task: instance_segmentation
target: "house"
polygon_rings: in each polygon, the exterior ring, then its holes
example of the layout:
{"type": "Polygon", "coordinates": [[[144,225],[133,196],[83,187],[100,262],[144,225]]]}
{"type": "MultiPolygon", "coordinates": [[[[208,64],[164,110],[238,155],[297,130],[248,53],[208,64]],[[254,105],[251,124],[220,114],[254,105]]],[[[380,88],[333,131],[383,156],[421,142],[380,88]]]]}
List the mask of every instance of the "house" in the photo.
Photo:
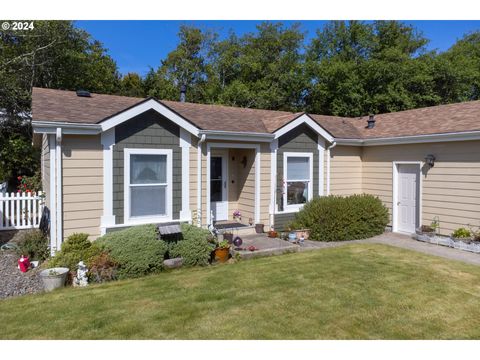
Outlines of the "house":
{"type": "Polygon", "coordinates": [[[63,238],[74,232],[87,232],[94,238],[114,229],[138,224],[180,221],[205,226],[213,222],[232,221],[232,213],[239,209],[244,223],[264,223],[267,228],[283,229],[305,202],[316,196],[368,193],[378,196],[390,210],[392,231],[412,233],[417,226],[439,220],[441,233],[448,234],[458,226],[480,226],[480,100],[357,118],[352,118],[240,108],[76,92],[33,88],[32,111],[35,142],[42,145],[42,170],[46,204],[51,210],[51,246],[58,248],[63,238]]]}

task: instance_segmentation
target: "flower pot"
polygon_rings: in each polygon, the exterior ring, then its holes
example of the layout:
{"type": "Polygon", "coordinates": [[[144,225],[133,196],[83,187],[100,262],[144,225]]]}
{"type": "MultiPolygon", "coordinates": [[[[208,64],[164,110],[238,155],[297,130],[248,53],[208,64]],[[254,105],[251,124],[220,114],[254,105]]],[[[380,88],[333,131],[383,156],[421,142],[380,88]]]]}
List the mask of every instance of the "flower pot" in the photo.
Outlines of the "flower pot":
{"type": "Polygon", "coordinates": [[[67,268],[59,267],[57,268],[52,268],[41,271],[39,275],[42,280],[43,286],[45,291],[51,291],[57,288],[64,287],[66,279],[69,269],[67,268]]]}
{"type": "Polygon", "coordinates": [[[296,238],[299,239],[303,238],[304,240],[308,240],[310,234],[310,230],[308,229],[299,229],[301,230],[296,230],[296,238]]]}
{"type": "Polygon", "coordinates": [[[233,241],[233,234],[231,233],[224,233],[223,235],[223,239],[228,241],[228,242],[230,245],[233,241]]]}
{"type": "Polygon", "coordinates": [[[255,230],[257,234],[265,233],[264,232],[264,224],[262,224],[258,223],[260,224],[255,224],[255,230]]]}
{"type": "Polygon", "coordinates": [[[276,238],[278,237],[278,233],[275,231],[272,230],[268,232],[268,237],[271,238],[276,238]]]}
{"type": "Polygon", "coordinates": [[[229,248],[218,248],[216,249],[215,250],[215,260],[219,261],[219,262],[223,263],[227,261],[229,256],[229,248]]]}

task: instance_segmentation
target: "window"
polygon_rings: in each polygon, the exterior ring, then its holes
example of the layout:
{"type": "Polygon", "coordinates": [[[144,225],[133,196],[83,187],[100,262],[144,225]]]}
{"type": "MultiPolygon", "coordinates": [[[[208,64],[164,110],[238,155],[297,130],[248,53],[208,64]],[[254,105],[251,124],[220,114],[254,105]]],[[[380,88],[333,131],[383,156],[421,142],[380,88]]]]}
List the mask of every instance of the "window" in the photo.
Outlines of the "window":
{"type": "Polygon", "coordinates": [[[301,208],[304,204],[312,198],[313,166],[313,153],[284,153],[284,177],[285,181],[284,198],[285,210],[293,210],[301,208]]]}
{"type": "Polygon", "coordinates": [[[125,218],[126,222],[145,221],[170,218],[171,214],[172,173],[171,156],[172,150],[142,149],[125,149],[125,218]]]}

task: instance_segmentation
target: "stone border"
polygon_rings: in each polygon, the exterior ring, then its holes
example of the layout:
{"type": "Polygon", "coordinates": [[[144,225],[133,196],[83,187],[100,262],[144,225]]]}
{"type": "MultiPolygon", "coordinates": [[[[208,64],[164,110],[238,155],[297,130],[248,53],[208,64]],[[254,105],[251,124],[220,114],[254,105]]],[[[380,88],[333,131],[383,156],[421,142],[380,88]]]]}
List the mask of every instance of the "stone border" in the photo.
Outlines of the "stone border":
{"type": "Polygon", "coordinates": [[[445,237],[436,235],[432,236],[424,234],[415,234],[414,237],[416,240],[433,244],[440,245],[474,253],[480,253],[480,243],[466,243],[460,240],[456,240],[450,237],[445,237]]]}

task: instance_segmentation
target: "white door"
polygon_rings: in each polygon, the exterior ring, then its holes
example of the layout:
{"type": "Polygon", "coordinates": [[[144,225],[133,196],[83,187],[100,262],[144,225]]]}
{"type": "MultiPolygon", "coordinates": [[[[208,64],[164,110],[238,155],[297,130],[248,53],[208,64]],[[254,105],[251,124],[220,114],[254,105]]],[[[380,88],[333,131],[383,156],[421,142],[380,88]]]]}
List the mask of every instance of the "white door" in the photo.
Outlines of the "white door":
{"type": "Polygon", "coordinates": [[[210,162],[210,194],[211,210],[213,218],[212,220],[215,221],[228,220],[228,212],[227,189],[227,155],[212,155],[210,162]]]}
{"type": "Polygon", "coordinates": [[[398,164],[398,184],[397,207],[397,222],[398,232],[414,233],[419,224],[418,223],[419,218],[418,213],[419,208],[418,204],[419,194],[419,166],[415,164],[398,164]]]}

